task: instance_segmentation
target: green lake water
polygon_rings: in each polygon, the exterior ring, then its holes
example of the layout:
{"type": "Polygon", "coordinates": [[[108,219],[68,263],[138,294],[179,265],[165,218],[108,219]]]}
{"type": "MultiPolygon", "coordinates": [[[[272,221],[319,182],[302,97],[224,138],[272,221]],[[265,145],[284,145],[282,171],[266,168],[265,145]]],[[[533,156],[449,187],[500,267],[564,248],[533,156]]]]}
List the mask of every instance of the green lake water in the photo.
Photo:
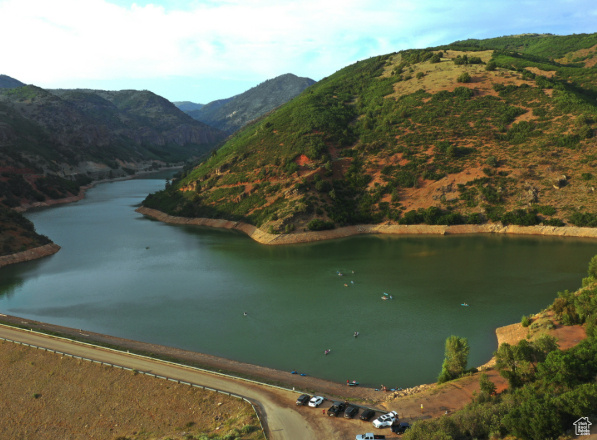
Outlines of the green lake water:
{"type": "Polygon", "coordinates": [[[572,238],[477,236],[420,237],[362,236],[327,242],[276,247],[261,245],[236,232],[168,225],[142,217],[133,211],[148,193],[164,188],[163,176],[102,184],[88,191],[87,198],[77,203],[26,213],[40,231],[63,248],[52,257],[0,269],[0,313],[143,341],[168,345],[336,381],[356,380],[367,386],[406,387],[435,381],[442,365],[445,339],[452,334],[468,338],[471,347],[469,366],[484,364],[498,347],[494,328],[520,321],[521,316],[539,311],[551,303],[559,290],[579,288],[590,258],[597,253],[597,241],[572,238]],[[385,292],[394,299],[382,301],[385,292]]]}

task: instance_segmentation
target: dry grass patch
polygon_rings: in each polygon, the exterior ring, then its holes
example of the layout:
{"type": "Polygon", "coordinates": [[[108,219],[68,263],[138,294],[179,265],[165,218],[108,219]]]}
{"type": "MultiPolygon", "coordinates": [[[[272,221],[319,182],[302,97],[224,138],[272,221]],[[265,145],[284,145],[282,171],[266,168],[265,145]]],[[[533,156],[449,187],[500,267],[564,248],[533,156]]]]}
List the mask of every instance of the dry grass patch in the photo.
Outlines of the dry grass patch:
{"type": "Polygon", "coordinates": [[[174,383],[115,368],[91,363],[6,342],[0,342],[0,412],[0,430],[2,438],[35,440],[118,439],[142,440],[189,439],[237,439],[256,440],[264,438],[257,418],[251,406],[244,401],[217,393],[174,383]]]}

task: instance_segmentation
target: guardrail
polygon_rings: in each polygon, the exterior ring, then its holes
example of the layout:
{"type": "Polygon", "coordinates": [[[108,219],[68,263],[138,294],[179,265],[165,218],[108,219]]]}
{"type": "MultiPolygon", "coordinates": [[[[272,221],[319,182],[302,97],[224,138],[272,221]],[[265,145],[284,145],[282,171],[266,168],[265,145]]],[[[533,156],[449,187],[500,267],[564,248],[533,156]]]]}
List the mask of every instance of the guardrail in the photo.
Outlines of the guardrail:
{"type": "MultiPolygon", "coordinates": [[[[65,356],[86,361],[146,375],[159,379],[175,382],[179,384],[186,385],[226,395],[240,399],[250,404],[260,424],[261,429],[266,439],[267,440],[267,434],[260,416],[253,402],[243,396],[198,384],[164,376],[154,374],[146,371],[138,370],[120,365],[96,360],[39,346],[2,337],[0,337],[1,340],[65,356]]],[[[208,373],[227,377],[282,389],[287,389],[283,388],[246,379],[238,378],[233,376],[176,363],[133,353],[126,352],[126,354],[164,363],[180,367],[192,369],[208,373]]],[[[116,350],[109,348],[83,342],[75,341],[77,343],[125,354],[125,351],[116,350]]],[[[63,339],[74,342],[66,338],[51,336],[59,339],[63,339]]],[[[28,330],[33,333],[38,333],[32,330],[28,330]]],[[[46,334],[39,333],[46,336],[46,334]]]]}

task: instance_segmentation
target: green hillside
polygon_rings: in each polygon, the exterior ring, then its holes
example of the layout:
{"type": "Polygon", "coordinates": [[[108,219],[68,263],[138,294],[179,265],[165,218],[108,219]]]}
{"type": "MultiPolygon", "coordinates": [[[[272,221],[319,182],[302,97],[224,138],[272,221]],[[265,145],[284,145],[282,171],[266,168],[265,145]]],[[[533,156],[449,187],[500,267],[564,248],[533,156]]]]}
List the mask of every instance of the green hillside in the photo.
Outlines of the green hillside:
{"type": "Polygon", "coordinates": [[[162,192],[148,197],[144,205],[178,216],[223,218],[246,221],[272,232],[329,228],[343,225],[367,223],[440,224],[502,222],[506,224],[597,225],[597,207],[594,194],[597,147],[594,137],[597,114],[597,34],[567,36],[535,35],[464,41],[436,48],[409,50],[357,62],[325,78],[285,105],[235,134],[211,158],[184,172],[179,180],[162,192]]]}

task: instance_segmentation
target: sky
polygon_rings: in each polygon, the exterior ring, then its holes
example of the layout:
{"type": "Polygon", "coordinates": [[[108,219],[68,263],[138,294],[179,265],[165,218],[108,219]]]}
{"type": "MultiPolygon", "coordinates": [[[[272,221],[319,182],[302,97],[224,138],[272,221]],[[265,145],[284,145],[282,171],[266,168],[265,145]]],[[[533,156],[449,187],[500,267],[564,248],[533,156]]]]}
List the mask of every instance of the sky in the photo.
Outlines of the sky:
{"type": "Polygon", "coordinates": [[[172,101],[190,101],[203,104],[239,94],[267,80],[286,73],[319,80],[358,60],[407,49],[431,47],[469,38],[487,38],[524,33],[549,33],[561,35],[597,32],[597,2],[593,0],[189,0],[51,0],[0,0],[0,72],[25,83],[45,88],[86,88],[112,90],[132,89],[149,90],[172,101]]]}

